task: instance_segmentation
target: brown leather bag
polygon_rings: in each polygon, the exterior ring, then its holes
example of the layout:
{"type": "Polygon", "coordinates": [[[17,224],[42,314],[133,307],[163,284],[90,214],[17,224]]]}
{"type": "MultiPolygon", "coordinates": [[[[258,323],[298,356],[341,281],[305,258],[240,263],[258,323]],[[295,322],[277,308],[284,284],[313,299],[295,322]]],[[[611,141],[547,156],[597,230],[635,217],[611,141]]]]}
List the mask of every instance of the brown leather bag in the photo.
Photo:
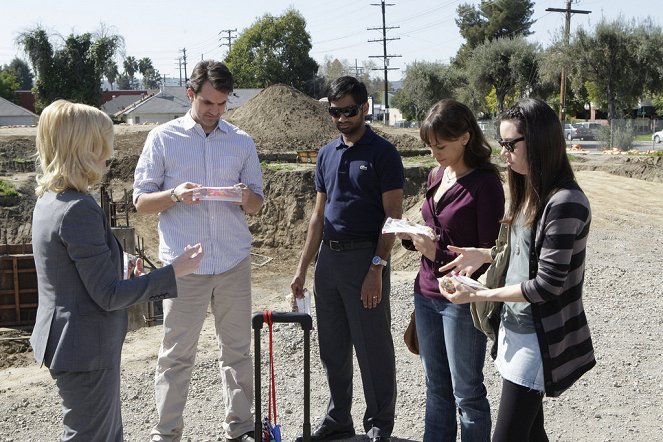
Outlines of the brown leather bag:
{"type": "Polygon", "coordinates": [[[415,314],[414,310],[411,314],[410,321],[404,333],[404,341],[409,351],[416,355],[419,355],[419,347],[417,334],[416,327],[415,314]]]}

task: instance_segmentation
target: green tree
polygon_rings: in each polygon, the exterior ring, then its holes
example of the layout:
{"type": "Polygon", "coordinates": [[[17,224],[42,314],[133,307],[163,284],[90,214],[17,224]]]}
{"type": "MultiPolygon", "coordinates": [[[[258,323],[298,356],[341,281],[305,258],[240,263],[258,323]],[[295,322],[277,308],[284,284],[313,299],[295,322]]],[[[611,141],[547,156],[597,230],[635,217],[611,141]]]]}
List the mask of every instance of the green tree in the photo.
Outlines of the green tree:
{"type": "Polygon", "coordinates": [[[135,57],[131,56],[127,56],[123,62],[124,72],[129,79],[129,83],[130,85],[129,89],[135,89],[136,81],[134,77],[139,68],[138,62],[135,57]]]}
{"type": "Polygon", "coordinates": [[[15,92],[19,87],[19,83],[17,79],[13,73],[3,69],[0,73],[0,96],[10,101],[13,101],[15,92]]]}
{"type": "Polygon", "coordinates": [[[130,90],[131,88],[131,84],[129,78],[126,74],[122,73],[119,73],[116,80],[117,80],[117,86],[118,90],[130,90]]]}
{"type": "Polygon", "coordinates": [[[438,63],[418,62],[407,66],[402,86],[396,93],[393,99],[393,105],[401,111],[406,119],[411,120],[422,121],[431,107],[440,99],[452,97],[458,80],[454,70],[450,66],[438,63]]]}
{"type": "Polygon", "coordinates": [[[29,65],[23,60],[18,58],[14,58],[3,70],[10,72],[15,76],[19,83],[19,90],[29,90],[33,87],[33,83],[34,75],[31,71],[29,65]]]}
{"type": "Polygon", "coordinates": [[[101,90],[100,86],[104,68],[112,58],[123,42],[120,36],[94,36],[89,33],[77,35],[71,34],[64,41],[63,46],[55,49],[44,29],[39,27],[19,34],[18,42],[24,49],[37,76],[33,92],[35,96],[35,107],[38,112],[57,98],[64,98],[79,102],[97,106],[101,105],[101,90]]]}
{"type": "Polygon", "coordinates": [[[652,95],[663,91],[663,70],[660,66],[660,61],[663,56],[663,31],[648,18],[639,24],[626,22],[622,17],[613,21],[601,20],[592,33],[579,27],[569,48],[575,55],[571,76],[574,90],[585,87],[593,101],[607,103],[608,119],[615,119],[634,108],[641,97],[646,94],[652,95]]]}
{"type": "Polygon", "coordinates": [[[506,37],[487,42],[475,48],[469,57],[465,71],[468,83],[465,92],[474,98],[474,103],[480,102],[479,97],[485,98],[490,92],[492,86],[495,91],[498,113],[505,108],[505,98],[509,96],[520,97],[533,94],[531,93],[539,87],[539,79],[537,58],[540,51],[537,44],[529,43],[523,37],[513,38],[506,37]]]}
{"type": "Polygon", "coordinates": [[[530,27],[535,22],[531,19],[534,9],[534,2],[530,0],[482,0],[480,5],[464,4],[459,5],[457,9],[458,18],[455,20],[461,35],[466,41],[459,50],[455,60],[457,64],[464,65],[471,51],[487,41],[492,41],[499,38],[526,36],[531,35],[530,27]]]}
{"type": "Polygon", "coordinates": [[[659,94],[655,94],[652,98],[652,102],[657,114],[659,117],[663,116],[663,93],[657,93],[659,94]]]}
{"type": "Polygon", "coordinates": [[[241,33],[233,45],[226,59],[226,63],[233,73],[237,86],[245,88],[258,87],[264,87],[278,83],[284,83],[310,94],[312,93],[313,80],[318,70],[318,63],[308,55],[312,46],[310,34],[305,30],[306,22],[302,15],[294,9],[289,9],[282,16],[276,17],[268,14],[259,19],[250,27],[241,33]]]}

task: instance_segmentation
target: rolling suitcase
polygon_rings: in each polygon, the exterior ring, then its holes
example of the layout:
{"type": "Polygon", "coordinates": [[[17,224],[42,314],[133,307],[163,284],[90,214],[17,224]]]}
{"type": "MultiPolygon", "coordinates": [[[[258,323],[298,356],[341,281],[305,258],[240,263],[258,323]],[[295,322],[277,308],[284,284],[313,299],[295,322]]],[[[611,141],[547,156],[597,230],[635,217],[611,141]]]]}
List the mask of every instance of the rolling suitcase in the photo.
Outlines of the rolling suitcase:
{"type": "Polygon", "coordinates": [[[261,413],[261,366],[260,335],[263,324],[270,320],[265,316],[270,315],[272,323],[299,323],[304,332],[304,381],[303,385],[304,391],[304,415],[303,430],[302,434],[304,442],[309,442],[311,433],[310,414],[310,332],[312,329],[312,319],[310,315],[304,313],[292,312],[255,312],[252,318],[252,325],[254,332],[254,353],[255,361],[254,365],[255,377],[255,438],[256,442],[262,439],[263,429],[261,413]]]}

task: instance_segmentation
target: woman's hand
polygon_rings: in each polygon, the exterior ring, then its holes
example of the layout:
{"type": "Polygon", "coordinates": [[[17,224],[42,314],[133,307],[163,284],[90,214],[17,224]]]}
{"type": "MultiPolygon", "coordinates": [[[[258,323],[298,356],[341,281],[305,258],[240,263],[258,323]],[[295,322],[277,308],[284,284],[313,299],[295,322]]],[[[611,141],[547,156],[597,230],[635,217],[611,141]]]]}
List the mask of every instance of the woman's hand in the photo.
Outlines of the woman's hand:
{"type": "Polygon", "coordinates": [[[458,282],[453,278],[446,277],[438,278],[439,284],[439,290],[442,295],[453,304],[465,304],[473,301],[473,298],[476,291],[467,285],[458,282]]]}
{"type": "Polygon", "coordinates": [[[447,246],[448,250],[458,254],[456,258],[445,265],[439,268],[439,272],[446,273],[452,271],[457,274],[465,276],[470,276],[479,268],[484,264],[492,262],[490,255],[490,249],[485,249],[470,247],[463,248],[450,245],[447,246]]]}
{"type": "Polygon", "coordinates": [[[143,275],[144,273],[144,266],[143,259],[141,258],[137,258],[135,262],[135,266],[133,268],[133,277],[138,277],[143,275]]]}
{"type": "Polygon", "coordinates": [[[173,267],[176,277],[185,276],[194,272],[199,266],[204,254],[202,244],[198,243],[193,246],[189,245],[186,246],[184,252],[176,258],[171,264],[173,267]]]}
{"type": "Polygon", "coordinates": [[[409,234],[410,238],[409,238],[412,242],[417,251],[418,251],[428,259],[435,262],[436,254],[436,241],[432,239],[427,235],[423,234],[419,234],[413,233],[414,234],[409,234]]]}

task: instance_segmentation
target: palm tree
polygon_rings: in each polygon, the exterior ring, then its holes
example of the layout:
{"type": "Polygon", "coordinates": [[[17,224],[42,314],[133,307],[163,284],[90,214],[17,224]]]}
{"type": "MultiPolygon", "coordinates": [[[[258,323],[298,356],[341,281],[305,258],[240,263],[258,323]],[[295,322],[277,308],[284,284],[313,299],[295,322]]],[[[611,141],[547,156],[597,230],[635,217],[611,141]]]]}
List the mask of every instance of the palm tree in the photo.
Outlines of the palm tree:
{"type": "Polygon", "coordinates": [[[124,59],[123,65],[126,75],[129,77],[131,88],[134,88],[134,76],[138,68],[138,63],[134,56],[129,56],[124,59]]]}

